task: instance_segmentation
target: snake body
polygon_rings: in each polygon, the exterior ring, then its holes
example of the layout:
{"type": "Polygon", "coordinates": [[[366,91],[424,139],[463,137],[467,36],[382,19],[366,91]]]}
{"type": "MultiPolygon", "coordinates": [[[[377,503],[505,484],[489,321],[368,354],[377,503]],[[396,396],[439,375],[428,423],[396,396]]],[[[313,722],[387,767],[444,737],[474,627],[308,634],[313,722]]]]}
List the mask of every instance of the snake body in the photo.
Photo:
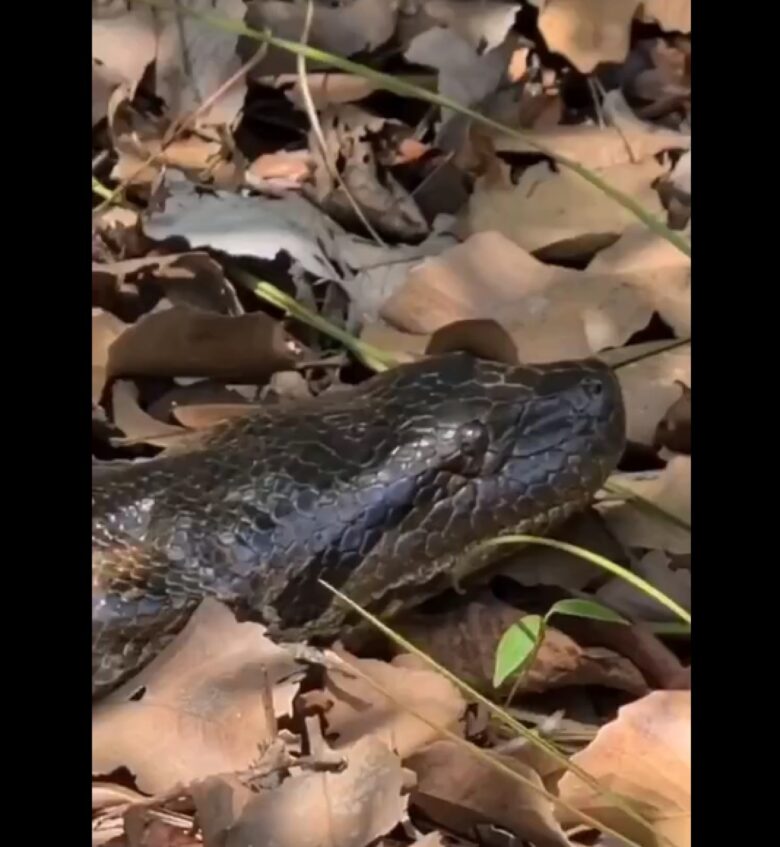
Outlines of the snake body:
{"type": "Polygon", "coordinates": [[[505,532],[547,533],[589,502],[619,460],[624,444],[624,407],[618,383],[610,369],[596,360],[551,363],[541,366],[510,366],[452,352],[394,368],[354,387],[310,400],[270,406],[216,428],[195,447],[120,468],[93,481],[93,696],[105,694],[144,666],[179,632],[204,596],[220,599],[242,619],[262,620],[274,635],[296,638],[337,633],[348,611],[318,582],[322,578],[379,615],[429,596],[463,554],[483,540],[505,532]]]}

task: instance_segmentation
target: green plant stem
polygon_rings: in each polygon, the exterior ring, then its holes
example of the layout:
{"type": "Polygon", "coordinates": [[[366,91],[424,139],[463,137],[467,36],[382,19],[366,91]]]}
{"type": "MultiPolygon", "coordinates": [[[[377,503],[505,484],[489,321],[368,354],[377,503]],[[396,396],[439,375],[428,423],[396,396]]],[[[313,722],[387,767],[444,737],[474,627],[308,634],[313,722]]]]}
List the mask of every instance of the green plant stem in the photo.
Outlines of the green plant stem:
{"type": "Polygon", "coordinates": [[[451,109],[485,126],[522,140],[559,164],[571,170],[629,211],[649,229],[667,240],[687,256],[691,256],[691,244],[686,238],[668,227],[634,199],[610,184],[593,171],[574,160],[556,153],[526,134],[484,115],[449,98],[329,52],[253,29],[242,22],[198,11],[160,0],[142,0],[148,5],[156,8],[179,12],[200,20],[205,24],[221,30],[262,42],[295,55],[336,68],[374,82],[379,87],[397,94],[424,101],[446,109],[451,109]]]}
{"type": "Polygon", "coordinates": [[[510,544],[533,544],[550,547],[564,551],[590,562],[622,579],[670,610],[686,624],[691,625],[691,615],[681,606],[662,592],[640,577],[607,558],[588,550],[569,543],[548,538],[526,535],[507,535],[492,539],[484,543],[481,548],[510,544]]]}

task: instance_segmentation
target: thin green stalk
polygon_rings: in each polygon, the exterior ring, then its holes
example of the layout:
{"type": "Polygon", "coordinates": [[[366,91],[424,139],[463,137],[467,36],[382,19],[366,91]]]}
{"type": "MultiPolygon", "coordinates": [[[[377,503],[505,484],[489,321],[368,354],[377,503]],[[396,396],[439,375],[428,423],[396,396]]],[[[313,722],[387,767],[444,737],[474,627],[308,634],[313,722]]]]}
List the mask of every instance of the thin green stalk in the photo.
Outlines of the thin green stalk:
{"type": "Polygon", "coordinates": [[[673,847],[676,847],[668,837],[656,833],[651,823],[635,810],[628,801],[601,785],[596,778],[568,758],[558,747],[515,719],[504,709],[493,702],[405,638],[393,630],[378,618],[324,580],[320,579],[321,584],[347,605],[403,649],[415,655],[455,685],[472,699],[484,705],[491,714],[515,732],[545,752],[563,767],[573,773],[601,796],[617,807],[625,814],[673,847]]]}
{"type": "Polygon", "coordinates": [[[691,617],[690,613],[658,589],[640,577],[607,558],[588,550],[569,543],[548,538],[519,534],[521,535],[507,535],[492,539],[479,546],[484,548],[508,544],[521,544],[525,543],[551,547],[564,551],[590,562],[622,579],[670,610],[686,624],[691,625],[691,617]]]}
{"type": "Polygon", "coordinates": [[[649,229],[667,240],[687,256],[691,256],[691,244],[685,237],[669,228],[633,198],[616,188],[592,171],[573,159],[556,153],[524,133],[484,115],[449,98],[337,55],[306,45],[276,37],[268,33],[255,30],[242,22],[186,8],[159,0],[142,0],[146,4],[156,8],[178,11],[200,20],[205,24],[224,31],[256,40],[285,51],[356,75],[373,82],[379,87],[397,94],[428,102],[445,109],[451,109],[485,126],[521,139],[545,155],[574,172],[629,211],[649,229]]]}
{"type": "Polygon", "coordinates": [[[272,284],[258,279],[239,268],[232,268],[231,273],[259,297],[277,308],[287,312],[296,319],[309,326],[338,341],[357,356],[366,366],[377,372],[386,370],[399,364],[398,360],[388,352],[361,341],[321,316],[302,305],[272,284]]]}

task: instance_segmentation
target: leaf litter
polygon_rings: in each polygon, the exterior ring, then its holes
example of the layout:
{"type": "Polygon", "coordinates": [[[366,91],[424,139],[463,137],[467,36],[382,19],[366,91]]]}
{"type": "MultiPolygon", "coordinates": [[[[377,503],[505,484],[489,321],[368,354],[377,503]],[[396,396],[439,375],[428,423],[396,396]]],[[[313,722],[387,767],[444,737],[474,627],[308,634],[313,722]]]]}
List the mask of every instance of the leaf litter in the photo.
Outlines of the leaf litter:
{"type": "MultiPolygon", "coordinates": [[[[309,60],[306,73],[326,147],[316,141],[293,55],[142,2],[93,5],[93,175],[113,199],[96,196],[93,235],[93,467],[148,459],[257,406],[337,391],[355,379],[354,364],[336,341],[260,299],[247,279],[265,279],[319,317],[402,360],[453,347],[526,362],[597,355],[617,366],[627,408],[630,466],[620,467],[588,516],[599,526],[572,536],[648,580],[684,607],[690,608],[690,258],[553,158],[557,155],[580,162],[690,239],[690,1],[548,0],[530,5],[462,0],[315,2],[309,43],[431,89],[485,113],[524,136],[475,124],[459,113],[381,90],[379,83],[309,60]],[[363,216],[382,237],[378,243],[360,222],[363,216]]],[[[625,583],[556,550],[523,550],[463,597],[443,597],[441,609],[417,610],[398,629],[440,663],[511,710],[546,739],[579,726],[573,762],[633,800],[657,828],[653,837],[580,779],[499,733],[469,695],[418,658],[381,640],[356,654],[342,644],[322,653],[300,645],[274,645],[256,622],[237,622],[226,608],[207,600],[156,661],[93,707],[94,845],[320,845],[478,843],[491,828],[543,845],[579,844],[597,821],[636,844],[690,844],[690,713],[683,653],[652,630],[669,621],[667,610],[625,583]],[[526,613],[543,613],[561,597],[595,598],[628,618],[632,626],[554,618],[531,667],[496,691],[491,687],[493,658],[503,630],[526,613]],[[539,790],[474,756],[466,742],[492,752],[539,790]]],[[[184,6],[297,40],[302,34],[307,2],[189,0],[184,6]]]]}

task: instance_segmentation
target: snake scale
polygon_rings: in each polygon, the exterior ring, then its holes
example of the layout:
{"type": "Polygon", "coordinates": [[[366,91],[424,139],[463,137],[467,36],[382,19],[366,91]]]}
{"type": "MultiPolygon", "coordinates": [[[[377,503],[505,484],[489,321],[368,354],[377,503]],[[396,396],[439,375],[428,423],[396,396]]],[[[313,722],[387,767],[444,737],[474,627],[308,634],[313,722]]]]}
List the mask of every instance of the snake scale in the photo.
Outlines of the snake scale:
{"type": "Polygon", "coordinates": [[[208,595],[226,603],[240,619],[261,620],[274,635],[293,639],[337,634],[348,612],[318,581],[322,578],[380,616],[429,597],[467,551],[486,539],[505,532],[548,533],[591,500],[621,456],[625,439],[625,414],[620,388],[613,371],[597,360],[559,362],[536,366],[505,365],[460,353],[446,353],[393,368],[351,388],[309,400],[271,405],[214,429],[197,446],[118,468],[93,480],[92,555],[93,583],[93,697],[104,695],[146,665],[184,625],[201,600],[208,595]]]}

